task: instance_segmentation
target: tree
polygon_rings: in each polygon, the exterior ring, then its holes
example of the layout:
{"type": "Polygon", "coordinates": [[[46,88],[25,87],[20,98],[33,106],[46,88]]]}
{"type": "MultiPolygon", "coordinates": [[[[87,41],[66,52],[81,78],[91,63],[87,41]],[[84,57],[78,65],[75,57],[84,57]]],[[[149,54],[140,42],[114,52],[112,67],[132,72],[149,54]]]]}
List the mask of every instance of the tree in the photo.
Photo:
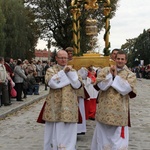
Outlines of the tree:
{"type": "Polygon", "coordinates": [[[0,55],[3,56],[4,56],[5,44],[5,35],[3,31],[5,23],[5,19],[3,13],[2,15],[1,4],[0,6],[0,55]]]}
{"type": "Polygon", "coordinates": [[[144,60],[145,65],[146,64],[149,64],[150,62],[150,34],[149,30],[146,30],[144,29],[142,34],[139,35],[135,43],[134,49],[135,48],[136,50],[135,57],[139,59],[140,62],[140,60],[144,60]]]}
{"type": "Polygon", "coordinates": [[[38,23],[36,20],[36,18],[34,14],[30,8],[28,7],[27,6],[25,10],[26,22],[26,41],[25,48],[26,48],[25,52],[25,56],[30,60],[33,58],[31,57],[34,57],[35,48],[40,35],[40,31],[38,23]]]}
{"type": "Polygon", "coordinates": [[[24,4],[22,0],[7,0],[9,1],[4,0],[0,0],[1,2],[1,4],[2,12],[6,20],[3,31],[5,35],[5,42],[6,40],[5,47],[5,51],[4,56],[7,56],[15,58],[15,59],[20,58],[24,59],[27,58],[28,54],[27,54],[29,50],[33,52],[29,54],[31,55],[30,56],[34,54],[33,48],[35,47],[39,36],[38,27],[35,21],[35,19],[34,15],[30,10],[30,9],[24,7],[24,4]]]}
{"type": "Polygon", "coordinates": [[[125,45],[124,43],[121,47],[121,49],[127,53],[128,55],[128,59],[127,66],[132,67],[133,65],[133,58],[135,57],[134,54],[134,47],[136,40],[136,38],[132,38],[134,39],[127,39],[125,45]]]}
{"type": "MultiPolygon", "coordinates": [[[[41,33],[41,38],[42,38],[48,41],[50,38],[54,38],[56,42],[55,45],[64,49],[69,46],[72,46],[72,24],[71,5],[71,0],[39,0],[41,1],[35,0],[24,0],[24,1],[27,6],[31,7],[35,14],[36,14],[37,18],[40,23],[41,33]]],[[[98,25],[97,23],[98,31],[100,31],[104,25],[103,5],[102,1],[98,1],[99,5],[99,6],[98,10],[93,11],[88,11],[84,9],[83,5],[84,1],[82,1],[81,4],[80,11],[81,9],[80,23],[81,39],[80,37],[81,48],[82,52],[86,52],[88,49],[88,44],[90,39],[91,38],[86,35],[85,26],[86,26],[85,21],[88,17],[91,17],[98,20],[98,25]]],[[[118,0],[111,0],[111,4],[112,10],[111,17],[113,17],[115,13],[117,5],[118,0]]]]}
{"type": "Polygon", "coordinates": [[[128,64],[126,64],[130,67],[133,67],[138,65],[140,64],[140,60],[144,60],[144,64],[146,65],[150,63],[150,57],[149,59],[150,53],[150,29],[146,30],[144,28],[143,33],[142,33],[136,38],[132,39],[128,39],[126,43],[121,46],[121,49],[127,52],[128,54],[128,64]]]}

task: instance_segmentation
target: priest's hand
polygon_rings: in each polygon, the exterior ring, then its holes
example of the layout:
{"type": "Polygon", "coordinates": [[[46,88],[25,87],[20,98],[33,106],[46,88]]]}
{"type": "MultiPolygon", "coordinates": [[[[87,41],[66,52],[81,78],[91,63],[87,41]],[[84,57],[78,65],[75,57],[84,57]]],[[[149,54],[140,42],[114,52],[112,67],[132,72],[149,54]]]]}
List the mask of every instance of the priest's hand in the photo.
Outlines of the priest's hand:
{"type": "Polygon", "coordinates": [[[64,69],[63,69],[65,73],[69,72],[72,68],[72,66],[68,65],[69,66],[65,66],[64,69]]]}

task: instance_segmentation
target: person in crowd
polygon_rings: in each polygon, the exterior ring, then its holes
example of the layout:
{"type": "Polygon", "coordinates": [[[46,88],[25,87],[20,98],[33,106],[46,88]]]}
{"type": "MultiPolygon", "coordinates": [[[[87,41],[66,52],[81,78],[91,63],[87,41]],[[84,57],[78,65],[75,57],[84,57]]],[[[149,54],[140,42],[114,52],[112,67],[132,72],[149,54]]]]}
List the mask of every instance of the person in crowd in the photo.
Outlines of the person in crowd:
{"type": "Polygon", "coordinates": [[[141,67],[137,66],[135,68],[135,73],[137,78],[140,78],[140,68],[141,67]]]}
{"type": "MultiPolygon", "coordinates": [[[[14,79],[14,75],[13,70],[10,65],[10,59],[11,58],[7,57],[3,60],[5,61],[4,64],[9,77],[13,80],[14,79]]],[[[6,85],[8,85],[9,99],[9,103],[11,103],[11,97],[10,93],[11,89],[11,85],[10,80],[8,80],[8,84],[6,85]]]]}
{"type": "Polygon", "coordinates": [[[36,72],[36,65],[34,63],[36,62],[32,60],[30,61],[29,62],[27,65],[26,71],[26,75],[28,75],[28,71],[31,71],[36,72]]]}
{"type": "Polygon", "coordinates": [[[78,111],[78,103],[77,99],[76,90],[80,88],[82,85],[81,81],[76,71],[71,66],[67,65],[68,60],[68,56],[67,52],[63,50],[59,50],[57,53],[56,58],[57,64],[52,67],[48,68],[45,77],[45,81],[48,85],[50,89],[48,97],[46,99],[45,107],[44,107],[42,117],[45,122],[44,144],[44,150],[56,150],[60,149],[71,150],[75,150],[77,137],[77,133],[78,111]]]}
{"type": "Polygon", "coordinates": [[[7,57],[3,60],[5,60],[5,63],[4,63],[6,70],[9,74],[12,79],[14,76],[13,70],[10,65],[10,59],[11,58],[7,57]]]}
{"type": "MultiPolygon", "coordinates": [[[[21,97],[23,98],[27,98],[27,94],[28,82],[27,80],[23,80],[23,94],[25,94],[21,97]]],[[[24,69],[23,68],[24,63],[23,62],[22,69],[23,73],[27,76],[24,69]]]]}
{"type": "Polygon", "coordinates": [[[21,59],[19,59],[18,58],[17,63],[14,70],[14,76],[15,88],[17,92],[16,100],[19,101],[24,101],[22,99],[23,85],[23,81],[28,79],[27,78],[27,77],[24,72],[22,68],[23,63],[21,59]]]}
{"type": "Polygon", "coordinates": [[[0,56],[0,100],[1,100],[0,104],[6,106],[7,106],[11,105],[10,99],[9,94],[10,96],[9,92],[8,87],[8,82],[10,79],[8,74],[7,73],[4,63],[5,62],[3,57],[0,56]]]}
{"type": "Polygon", "coordinates": [[[39,81],[40,82],[44,82],[42,81],[43,77],[43,71],[44,67],[42,66],[42,62],[39,60],[38,59],[36,66],[37,78],[39,81]]]}
{"type": "Polygon", "coordinates": [[[100,96],[99,94],[96,115],[96,125],[93,137],[91,146],[91,150],[98,150],[111,149],[109,150],[125,149],[127,150],[128,148],[129,135],[128,126],[130,126],[129,103],[129,97],[132,98],[136,96],[136,92],[135,88],[136,84],[136,78],[135,74],[128,69],[125,64],[127,63],[127,54],[122,51],[120,51],[116,54],[115,63],[116,63],[114,66],[108,67],[103,68],[97,77],[96,82],[95,88],[98,90],[100,89],[101,91],[100,96]]]}
{"type": "Polygon", "coordinates": [[[12,58],[10,58],[10,60],[9,64],[12,70],[13,72],[15,67],[14,59],[12,58]]]}
{"type": "MultiPolygon", "coordinates": [[[[51,67],[52,67],[51,62],[48,60],[46,63],[45,68],[44,66],[44,71],[46,74],[47,69],[51,67]]],[[[45,82],[45,90],[47,90],[47,84],[45,82]]],[[[44,79],[45,81],[45,77],[44,75],[44,79]]]]}
{"type": "Polygon", "coordinates": [[[42,84],[45,84],[45,73],[46,75],[45,68],[46,64],[47,66],[47,61],[42,61],[42,77],[41,81],[42,79],[42,84]]]}
{"type": "Polygon", "coordinates": [[[73,47],[68,47],[64,50],[68,53],[68,59],[69,61],[73,59],[73,51],[74,51],[73,47]]]}
{"type": "Polygon", "coordinates": [[[87,77],[89,78],[89,83],[86,87],[86,88],[88,92],[90,97],[89,98],[89,107],[88,118],[91,120],[95,120],[96,106],[96,101],[98,93],[97,89],[96,91],[95,88],[92,86],[95,84],[96,80],[96,72],[93,67],[94,66],[90,66],[88,69],[88,73],[87,77]]]}
{"type": "Polygon", "coordinates": [[[146,66],[142,65],[140,67],[140,78],[145,78],[145,67],[146,66]]]}
{"type": "Polygon", "coordinates": [[[28,75],[28,70],[29,62],[26,58],[23,62],[23,63],[22,67],[25,72],[25,75],[28,75]]]}
{"type": "Polygon", "coordinates": [[[146,79],[150,79],[150,64],[148,64],[145,69],[145,77],[146,79]]]}
{"type": "Polygon", "coordinates": [[[27,77],[28,86],[27,91],[27,95],[32,95],[34,92],[34,95],[39,95],[39,83],[37,83],[35,77],[37,76],[37,72],[35,72],[31,71],[31,73],[29,70],[27,77]]]}

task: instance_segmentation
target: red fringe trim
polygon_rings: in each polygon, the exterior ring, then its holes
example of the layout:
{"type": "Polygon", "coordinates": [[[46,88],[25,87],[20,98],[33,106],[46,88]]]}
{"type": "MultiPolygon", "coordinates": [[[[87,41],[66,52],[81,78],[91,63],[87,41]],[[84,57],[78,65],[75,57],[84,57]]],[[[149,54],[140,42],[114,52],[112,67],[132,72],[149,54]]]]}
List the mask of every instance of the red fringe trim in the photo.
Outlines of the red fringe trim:
{"type": "Polygon", "coordinates": [[[37,122],[40,123],[44,124],[46,122],[42,119],[44,110],[46,104],[46,100],[43,105],[41,110],[37,119],[37,122]]]}
{"type": "Polygon", "coordinates": [[[119,135],[123,138],[125,138],[125,135],[124,126],[122,126],[121,131],[121,135],[119,135]]]}

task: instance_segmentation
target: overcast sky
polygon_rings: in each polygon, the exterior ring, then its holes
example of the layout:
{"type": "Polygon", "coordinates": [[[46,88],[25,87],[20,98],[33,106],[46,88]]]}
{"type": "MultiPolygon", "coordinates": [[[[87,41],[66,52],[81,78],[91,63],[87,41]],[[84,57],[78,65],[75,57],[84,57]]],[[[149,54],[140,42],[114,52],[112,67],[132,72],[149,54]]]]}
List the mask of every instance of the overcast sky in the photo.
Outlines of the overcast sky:
{"type": "MultiPolygon", "coordinates": [[[[119,6],[116,12],[116,14],[110,21],[111,28],[110,31],[110,36],[111,50],[115,48],[120,48],[122,44],[126,43],[126,39],[131,39],[136,37],[142,33],[145,28],[146,30],[150,28],[150,0],[120,0],[118,4],[119,6]]],[[[99,39],[100,45],[99,51],[102,52],[105,44],[103,38],[104,32],[105,30],[103,29],[100,33],[99,39]]],[[[46,45],[47,43],[43,41],[40,41],[37,46],[38,49],[42,49],[47,48],[46,45]]]]}
{"type": "MultiPolygon", "coordinates": [[[[115,48],[120,48],[122,44],[126,43],[126,39],[131,39],[137,37],[142,33],[145,28],[146,30],[150,28],[150,0],[120,0],[119,2],[119,6],[116,12],[116,14],[110,21],[111,28],[110,31],[110,36],[111,50],[115,48]]],[[[100,49],[103,49],[105,44],[103,39],[104,31],[104,29],[100,34],[100,45],[101,45],[100,49]]]]}

